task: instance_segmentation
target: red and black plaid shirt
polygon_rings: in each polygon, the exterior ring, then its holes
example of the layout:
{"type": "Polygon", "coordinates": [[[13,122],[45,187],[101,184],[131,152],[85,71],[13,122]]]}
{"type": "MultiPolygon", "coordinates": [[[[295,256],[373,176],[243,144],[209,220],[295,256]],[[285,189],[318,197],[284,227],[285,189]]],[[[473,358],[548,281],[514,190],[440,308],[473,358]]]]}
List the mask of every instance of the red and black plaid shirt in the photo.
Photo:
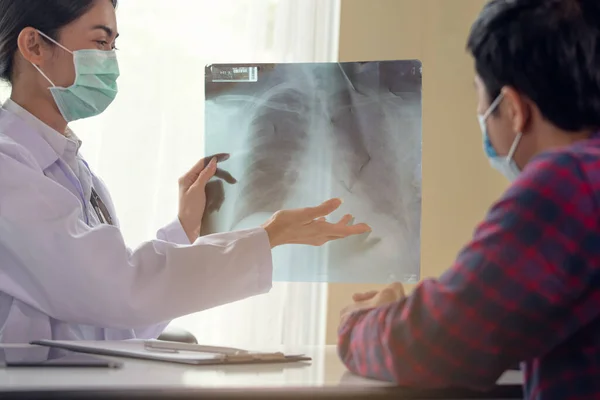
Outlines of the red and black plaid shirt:
{"type": "Polygon", "coordinates": [[[395,382],[403,386],[432,389],[436,388],[459,387],[479,390],[490,388],[509,367],[521,361],[525,376],[524,397],[532,399],[600,398],[600,134],[596,134],[591,139],[539,156],[527,166],[519,178],[494,206],[449,270],[438,279],[424,279],[411,295],[401,301],[374,310],[355,312],[339,330],[339,355],[350,371],[363,376],[395,382]]]}

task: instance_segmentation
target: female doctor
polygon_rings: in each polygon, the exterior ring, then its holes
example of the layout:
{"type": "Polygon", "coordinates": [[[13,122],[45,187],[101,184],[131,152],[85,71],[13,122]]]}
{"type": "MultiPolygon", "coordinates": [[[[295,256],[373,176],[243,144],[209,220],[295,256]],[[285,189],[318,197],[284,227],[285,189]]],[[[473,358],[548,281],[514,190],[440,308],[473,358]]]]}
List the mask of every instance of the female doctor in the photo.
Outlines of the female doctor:
{"type": "Polygon", "coordinates": [[[101,114],[117,94],[116,80],[119,72],[114,50],[117,28],[115,12],[117,0],[0,0],[0,77],[12,85],[11,97],[0,109],[0,342],[27,342],[40,339],[84,340],[113,340],[157,337],[173,318],[267,292],[272,286],[271,248],[285,244],[321,245],[329,241],[366,232],[370,229],[366,224],[349,225],[350,215],[335,224],[324,219],[340,205],[339,199],[330,200],[317,207],[282,211],[275,214],[259,228],[198,238],[206,201],[205,184],[218,172],[217,163],[223,156],[201,161],[179,180],[179,218],[158,232],[157,239],[146,242],[134,250],[127,248],[107,189],[78,153],[80,142],[68,127],[68,122],[101,114]]]}

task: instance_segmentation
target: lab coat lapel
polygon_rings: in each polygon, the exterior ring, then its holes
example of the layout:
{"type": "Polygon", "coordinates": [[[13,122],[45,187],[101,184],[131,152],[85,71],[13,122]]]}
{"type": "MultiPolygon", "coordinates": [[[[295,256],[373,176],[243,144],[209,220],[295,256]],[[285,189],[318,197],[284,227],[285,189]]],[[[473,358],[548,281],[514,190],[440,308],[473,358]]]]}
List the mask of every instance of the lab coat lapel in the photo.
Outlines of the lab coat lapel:
{"type": "Polygon", "coordinates": [[[84,197],[87,200],[91,198],[91,190],[93,183],[93,178],[91,172],[87,167],[87,166],[80,157],[77,157],[77,161],[79,164],[79,180],[81,184],[84,197]]]}
{"type": "MultiPolygon", "coordinates": [[[[79,181],[66,164],[60,160],[59,155],[36,129],[15,114],[0,107],[0,133],[7,136],[29,151],[41,169],[42,173],[47,176],[47,170],[53,165],[61,163],[59,167],[70,181],[79,181]]],[[[78,189],[72,185],[64,186],[75,196],[81,201],[78,189]]]]}
{"type": "Polygon", "coordinates": [[[4,134],[25,148],[29,150],[42,170],[46,170],[50,166],[58,160],[58,156],[54,150],[39,133],[32,127],[16,115],[4,109],[0,108],[0,133],[4,134]]]}

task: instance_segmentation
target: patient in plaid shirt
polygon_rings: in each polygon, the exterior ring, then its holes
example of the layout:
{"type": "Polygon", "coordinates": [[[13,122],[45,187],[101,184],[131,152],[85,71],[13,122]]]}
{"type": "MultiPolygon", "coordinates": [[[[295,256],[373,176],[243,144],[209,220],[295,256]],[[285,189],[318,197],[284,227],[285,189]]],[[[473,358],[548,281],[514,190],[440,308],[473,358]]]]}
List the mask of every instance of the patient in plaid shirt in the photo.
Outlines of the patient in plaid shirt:
{"type": "Polygon", "coordinates": [[[486,390],[510,367],[520,363],[525,375],[524,397],[531,399],[600,399],[600,0],[492,0],[487,4],[471,29],[467,47],[474,59],[476,70],[475,84],[479,99],[479,114],[484,150],[492,166],[513,183],[491,208],[485,219],[477,228],[472,239],[441,278],[424,280],[406,297],[400,284],[394,284],[383,290],[356,294],[352,302],[342,313],[338,346],[341,359],[352,372],[364,376],[394,382],[403,386],[429,389],[455,387],[486,390]]]}

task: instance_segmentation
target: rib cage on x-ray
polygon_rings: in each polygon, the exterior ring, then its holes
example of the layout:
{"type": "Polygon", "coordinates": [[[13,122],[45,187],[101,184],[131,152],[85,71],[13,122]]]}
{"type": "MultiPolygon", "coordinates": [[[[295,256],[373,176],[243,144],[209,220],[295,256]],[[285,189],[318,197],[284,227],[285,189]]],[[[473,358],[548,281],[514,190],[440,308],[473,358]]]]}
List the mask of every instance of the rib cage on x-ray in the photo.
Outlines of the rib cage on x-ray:
{"type": "Polygon", "coordinates": [[[298,181],[299,173],[297,168],[306,152],[309,140],[308,132],[310,128],[310,111],[307,106],[311,99],[304,93],[292,86],[288,87],[284,85],[271,89],[271,93],[267,92],[265,102],[259,106],[250,123],[247,161],[247,168],[240,180],[240,192],[236,202],[237,206],[235,212],[234,224],[239,223],[243,218],[256,212],[274,212],[284,207],[293,185],[298,181]]]}
{"type": "Polygon", "coordinates": [[[419,277],[421,195],[421,65],[417,60],[356,63],[282,64],[260,68],[256,82],[210,83],[210,73],[207,69],[206,138],[206,155],[226,151],[232,158],[221,165],[239,180],[235,185],[225,184],[225,202],[218,212],[206,216],[204,234],[257,226],[279,209],[316,205],[329,197],[342,197],[344,203],[333,219],[349,213],[374,227],[371,234],[332,242],[321,248],[302,246],[285,246],[274,250],[274,280],[384,283],[392,280],[415,281],[419,277]]]}

